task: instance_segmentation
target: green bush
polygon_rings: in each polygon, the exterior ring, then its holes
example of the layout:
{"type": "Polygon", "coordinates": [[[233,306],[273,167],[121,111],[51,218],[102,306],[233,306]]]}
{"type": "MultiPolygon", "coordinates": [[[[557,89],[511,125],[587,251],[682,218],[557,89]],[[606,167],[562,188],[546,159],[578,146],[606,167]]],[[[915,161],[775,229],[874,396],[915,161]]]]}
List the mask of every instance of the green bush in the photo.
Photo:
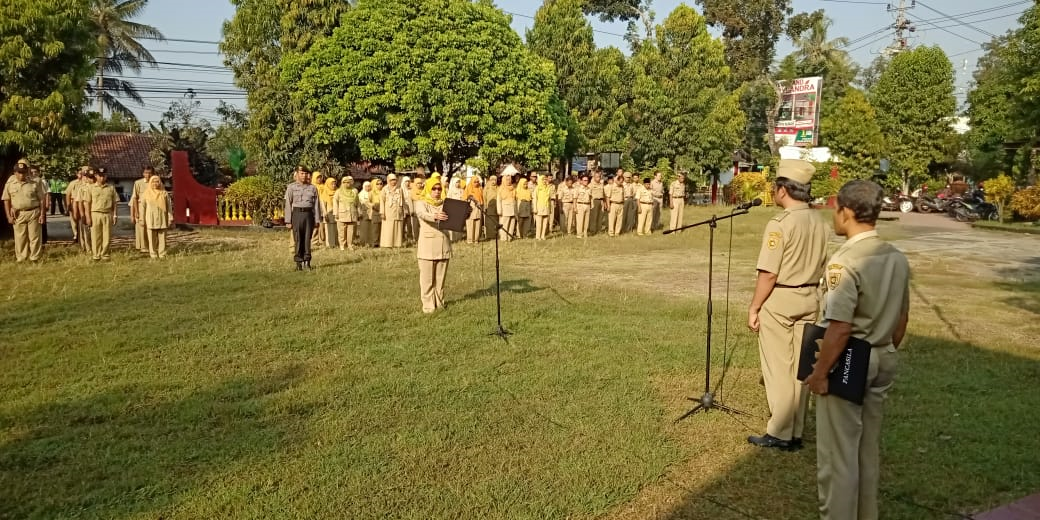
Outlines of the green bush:
{"type": "Polygon", "coordinates": [[[1012,196],[1010,207],[1021,216],[1029,220],[1036,220],[1040,219],[1040,185],[1036,185],[1018,191],[1012,196]]]}
{"type": "Polygon", "coordinates": [[[284,201],[285,186],[266,176],[254,176],[244,178],[233,183],[224,191],[223,198],[227,202],[244,206],[252,217],[254,224],[260,224],[264,218],[271,218],[275,210],[281,207],[284,201]]]}
{"type": "Polygon", "coordinates": [[[1016,188],[1014,181],[1005,174],[1001,174],[992,180],[985,181],[985,191],[987,200],[997,205],[999,215],[1001,221],[1007,220],[1006,209],[1009,200],[1015,192],[1016,188]]]}

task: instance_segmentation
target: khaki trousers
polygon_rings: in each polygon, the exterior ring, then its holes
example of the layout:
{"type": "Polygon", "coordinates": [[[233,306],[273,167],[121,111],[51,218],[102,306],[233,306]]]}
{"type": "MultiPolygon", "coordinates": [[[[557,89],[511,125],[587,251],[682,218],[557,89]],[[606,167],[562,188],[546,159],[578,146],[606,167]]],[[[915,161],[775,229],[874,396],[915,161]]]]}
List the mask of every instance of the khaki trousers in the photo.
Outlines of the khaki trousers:
{"type": "Polygon", "coordinates": [[[803,288],[775,288],[763,306],[759,314],[760,322],[759,339],[761,368],[771,415],[767,424],[766,433],[783,441],[802,437],[809,394],[797,377],[797,371],[804,328],[806,323],[815,323],[818,310],[817,289],[813,287],[803,288]]]}
{"type": "Polygon", "coordinates": [[[403,246],[403,220],[384,220],[381,227],[380,248],[399,248],[403,246]]]}
{"type": "Polygon", "coordinates": [[[622,232],[624,220],[624,208],[623,203],[611,203],[609,208],[608,227],[609,236],[619,236],[622,232]]]}
{"type": "Polygon", "coordinates": [[[164,258],[166,255],[166,241],[167,229],[147,229],[147,247],[150,257],[155,258],[164,258]]]}
{"type": "Polygon", "coordinates": [[[106,259],[110,258],[109,253],[111,238],[112,217],[111,213],[92,212],[90,232],[92,258],[95,260],[106,259]]]}
{"type": "Polygon", "coordinates": [[[339,244],[341,249],[354,250],[353,241],[356,228],[356,222],[337,222],[339,244]]]}
{"type": "Polygon", "coordinates": [[[14,237],[16,261],[21,262],[28,260],[35,262],[40,259],[42,252],[42,225],[38,222],[41,215],[41,208],[17,211],[14,224],[14,237]]]}
{"type": "Polygon", "coordinates": [[[145,225],[143,221],[139,218],[135,225],[135,248],[139,251],[143,252],[144,251],[149,250],[149,236],[150,238],[149,230],[145,225]]]}
{"type": "Polygon", "coordinates": [[[91,233],[90,234],[91,226],[87,226],[85,217],[81,217],[78,223],[79,230],[78,235],[78,241],[82,250],[88,252],[92,252],[92,248],[91,233]]]}
{"type": "Polygon", "coordinates": [[[518,217],[518,238],[529,238],[531,229],[531,217],[518,217]]]}
{"type": "Polygon", "coordinates": [[[565,224],[565,234],[574,234],[576,225],[575,216],[575,203],[571,202],[562,204],[565,224]]]}
{"type": "Polygon", "coordinates": [[[671,199],[670,223],[669,228],[674,230],[683,225],[683,216],[685,203],[683,199],[677,197],[671,199]]]}
{"type": "Polygon", "coordinates": [[[449,260],[426,260],[418,259],[419,271],[419,277],[420,293],[423,312],[433,312],[435,309],[444,307],[443,289],[445,277],[449,260]]]}
{"type": "Polygon", "coordinates": [[[580,238],[584,238],[588,236],[589,218],[591,211],[590,204],[577,203],[575,211],[576,229],[576,235],[580,238]]]}
{"type": "Polygon", "coordinates": [[[482,221],[479,219],[469,219],[466,221],[467,235],[467,243],[474,243],[479,242],[481,232],[483,225],[482,221]]]}
{"type": "Polygon", "coordinates": [[[516,234],[517,220],[515,216],[506,217],[502,216],[500,218],[503,228],[500,234],[500,240],[507,241],[511,240],[511,236],[515,238],[516,234]]]}
{"type": "Polygon", "coordinates": [[[661,226],[661,219],[663,208],[663,198],[654,198],[653,206],[652,229],[659,229],[661,226]]]}
{"type": "Polygon", "coordinates": [[[638,215],[637,232],[638,235],[648,235],[652,233],[652,228],[654,207],[652,203],[639,203],[638,215]]]}
{"type": "Polygon", "coordinates": [[[623,225],[622,230],[627,233],[633,231],[637,228],[637,224],[638,204],[635,198],[627,198],[624,203],[624,208],[623,225]]]}
{"type": "Polygon", "coordinates": [[[535,215],[536,231],[536,240],[545,240],[548,232],[549,222],[549,215],[535,215]]]}
{"type": "Polygon", "coordinates": [[[862,407],[836,397],[820,395],[817,399],[817,431],[818,485],[821,519],[826,520],[876,520],[878,516],[878,498],[880,459],[879,448],[884,403],[888,390],[892,387],[897,370],[898,355],[894,346],[872,348],[868,370],[867,390],[862,407]]]}
{"type": "Polygon", "coordinates": [[[598,234],[602,229],[602,222],[604,214],[602,206],[603,202],[601,199],[594,199],[590,208],[589,227],[589,234],[594,235],[598,234]]]}

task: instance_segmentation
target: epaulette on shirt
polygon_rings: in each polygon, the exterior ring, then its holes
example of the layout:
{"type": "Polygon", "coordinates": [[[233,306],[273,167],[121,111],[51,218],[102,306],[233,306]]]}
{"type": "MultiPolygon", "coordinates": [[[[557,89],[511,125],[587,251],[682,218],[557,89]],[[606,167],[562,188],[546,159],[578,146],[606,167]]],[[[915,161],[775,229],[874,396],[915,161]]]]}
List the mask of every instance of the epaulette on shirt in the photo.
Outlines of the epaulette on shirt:
{"type": "Polygon", "coordinates": [[[786,218],[790,213],[789,211],[784,211],[779,213],[771,219],[773,220],[779,222],[786,218]]]}

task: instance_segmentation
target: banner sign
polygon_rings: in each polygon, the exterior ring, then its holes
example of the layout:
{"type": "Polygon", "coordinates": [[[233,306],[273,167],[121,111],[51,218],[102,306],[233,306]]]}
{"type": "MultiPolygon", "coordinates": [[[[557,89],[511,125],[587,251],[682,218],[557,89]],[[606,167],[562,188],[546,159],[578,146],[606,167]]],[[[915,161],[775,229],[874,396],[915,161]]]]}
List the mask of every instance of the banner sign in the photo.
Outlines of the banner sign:
{"type": "Polygon", "coordinates": [[[790,81],[780,81],[776,83],[781,92],[781,102],[774,133],[778,144],[789,146],[814,147],[819,143],[818,138],[820,111],[820,96],[823,78],[819,77],[796,78],[790,81]]]}

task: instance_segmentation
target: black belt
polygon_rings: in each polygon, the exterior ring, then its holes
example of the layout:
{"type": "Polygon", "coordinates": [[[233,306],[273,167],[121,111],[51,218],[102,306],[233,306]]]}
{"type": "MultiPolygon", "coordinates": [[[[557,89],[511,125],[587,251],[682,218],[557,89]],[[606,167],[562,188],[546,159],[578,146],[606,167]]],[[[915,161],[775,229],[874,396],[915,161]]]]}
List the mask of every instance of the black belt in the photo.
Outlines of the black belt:
{"type": "Polygon", "coordinates": [[[592,203],[590,202],[577,202],[577,204],[589,205],[592,203]]]}
{"type": "Polygon", "coordinates": [[[314,208],[310,207],[303,208],[299,207],[293,207],[292,210],[294,212],[304,212],[304,211],[308,212],[312,212],[314,208]]]}
{"type": "Polygon", "coordinates": [[[806,283],[808,284],[796,285],[775,284],[774,287],[778,288],[789,289],[794,289],[812,287],[816,287],[820,284],[816,283],[806,283]]]}

